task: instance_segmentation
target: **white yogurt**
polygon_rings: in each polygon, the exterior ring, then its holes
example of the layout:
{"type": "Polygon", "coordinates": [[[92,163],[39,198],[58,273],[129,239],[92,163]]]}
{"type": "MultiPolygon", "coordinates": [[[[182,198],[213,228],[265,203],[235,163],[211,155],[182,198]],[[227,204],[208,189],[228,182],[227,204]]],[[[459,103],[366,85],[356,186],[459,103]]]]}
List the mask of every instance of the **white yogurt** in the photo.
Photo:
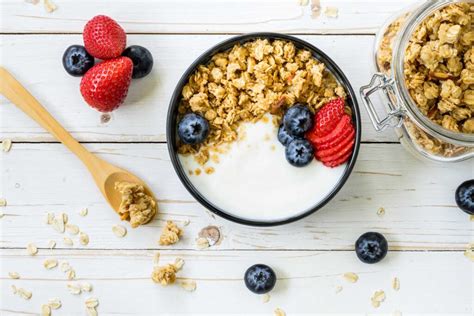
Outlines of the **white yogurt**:
{"type": "Polygon", "coordinates": [[[346,164],[332,169],[315,160],[305,167],[299,168],[291,166],[285,158],[285,148],[277,140],[277,129],[269,118],[269,122],[245,123],[241,126],[244,133],[242,139],[231,144],[228,152],[219,155],[219,163],[210,161],[205,165],[214,167],[215,171],[210,174],[206,174],[203,169],[194,159],[192,155],[186,156],[180,155],[179,159],[192,184],[206,199],[220,209],[231,215],[244,219],[258,221],[272,221],[283,220],[303,213],[324,199],[336,185],[345,171],[346,164]],[[199,175],[187,173],[197,168],[203,170],[199,175]]]}

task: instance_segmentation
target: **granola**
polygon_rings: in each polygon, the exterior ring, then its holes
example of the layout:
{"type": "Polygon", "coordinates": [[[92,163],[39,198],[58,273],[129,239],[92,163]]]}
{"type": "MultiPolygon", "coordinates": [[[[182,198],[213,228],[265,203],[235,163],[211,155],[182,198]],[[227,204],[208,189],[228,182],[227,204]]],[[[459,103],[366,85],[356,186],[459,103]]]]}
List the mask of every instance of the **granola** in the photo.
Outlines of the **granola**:
{"type": "MultiPolygon", "coordinates": [[[[257,39],[243,44],[238,44],[228,51],[215,54],[207,65],[199,65],[182,90],[182,98],[178,109],[180,117],[189,112],[195,112],[205,117],[210,122],[210,134],[202,144],[196,145],[178,144],[178,153],[185,155],[192,155],[199,164],[204,165],[216,154],[225,152],[225,146],[239,139],[238,130],[241,123],[260,121],[268,112],[274,115],[273,123],[278,125],[286,108],[297,102],[306,103],[313,112],[329,101],[337,97],[346,97],[345,90],[323,64],[314,58],[310,51],[296,48],[292,42],[280,40],[257,39]]],[[[210,173],[214,170],[208,169],[205,173],[210,173]]]]}
{"type": "MultiPolygon", "coordinates": [[[[411,97],[422,113],[435,123],[453,132],[474,133],[474,50],[473,46],[474,40],[474,5],[467,3],[458,3],[446,6],[432,14],[419,25],[413,33],[405,52],[404,65],[405,80],[411,97]]],[[[448,157],[458,155],[468,150],[464,147],[449,144],[431,136],[407,119],[405,125],[410,136],[414,142],[424,150],[433,154],[448,157]]],[[[404,24],[409,13],[399,17],[387,27],[379,45],[377,55],[377,67],[386,74],[390,74],[393,54],[393,41],[404,24]]]]}
{"type": "Polygon", "coordinates": [[[178,227],[173,221],[167,221],[166,225],[163,230],[160,237],[159,242],[160,245],[171,245],[177,243],[182,235],[183,235],[183,230],[178,227]]]}
{"type": "Polygon", "coordinates": [[[164,286],[171,284],[173,284],[176,280],[176,272],[178,271],[177,267],[173,264],[169,264],[161,267],[155,267],[152,273],[152,280],[156,283],[158,283],[164,286]]]}
{"type": "Polygon", "coordinates": [[[146,224],[152,220],[157,211],[157,207],[156,202],[153,197],[146,193],[143,185],[125,182],[115,182],[115,189],[122,194],[122,199],[119,210],[119,214],[122,220],[129,220],[133,229],[141,225],[146,224]]]}

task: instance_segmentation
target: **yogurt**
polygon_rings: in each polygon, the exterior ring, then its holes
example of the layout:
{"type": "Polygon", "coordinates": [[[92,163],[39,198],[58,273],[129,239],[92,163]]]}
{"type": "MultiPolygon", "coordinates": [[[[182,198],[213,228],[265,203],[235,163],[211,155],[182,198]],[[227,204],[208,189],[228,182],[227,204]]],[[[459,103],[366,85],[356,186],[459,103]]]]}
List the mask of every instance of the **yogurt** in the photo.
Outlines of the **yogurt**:
{"type": "Polygon", "coordinates": [[[280,144],[277,138],[277,129],[272,122],[271,117],[256,123],[242,123],[239,132],[239,140],[231,143],[225,153],[219,155],[219,162],[209,160],[205,167],[199,165],[194,159],[192,155],[179,155],[179,159],[190,181],[200,194],[219,209],[230,215],[243,219],[255,221],[278,221],[287,219],[304,213],[316,205],[328,196],[342,177],[346,168],[346,164],[333,168],[328,168],[315,159],[307,166],[300,168],[294,167],[286,161],[284,146],[280,144]],[[208,174],[203,170],[214,170],[208,174]],[[203,172],[195,173],[196,168],[203,172]]]}

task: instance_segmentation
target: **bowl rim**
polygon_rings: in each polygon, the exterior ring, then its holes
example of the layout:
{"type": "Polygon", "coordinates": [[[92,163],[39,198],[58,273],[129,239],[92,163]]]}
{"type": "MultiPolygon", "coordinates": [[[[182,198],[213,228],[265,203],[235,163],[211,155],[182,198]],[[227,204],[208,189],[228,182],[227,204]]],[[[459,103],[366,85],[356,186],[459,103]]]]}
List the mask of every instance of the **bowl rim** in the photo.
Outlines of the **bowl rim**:
{"type": "Polygon", "coordinates": [[[357,159],[358,154],[361,141],[361,120],[358,102],[356,95],[349,81],[337,64],[322,51],[311,44],[299,38],[290,35],[268,32],[256,32],[231,37],[220,42],[208,49],[203,53],[188,67],[179,80],[174,90],[170,100],[167,114],[166,127],[166,135],[168,152],[174,169],[185,188],[201,205],[215,214],[221,217],[236,223],[250,226],[263,227],[277,226],[292,223],[310,215],[322,208],[330,201],[331,201],[344,185],[352,172],[357,159]],[[235,44],[240,44],[257,39],[281,40],[293,42],[297,48],[303,48],[311,52],[312,56],[324,64],[344,88],[349,97],[353,120],[355,123],[355,143],[352,155],[342,176],[330,192],[318,203],[312,207],[301,213],[287,218],[270,221],[241,218],[226,212],[214,205],[209,201],[192,185],[180,163],[178,157],[176,143],[176,125],[177,121],[176,114],[181,98],[182,89],[187,82],[189,77],[196,69],[199,65],[203,65],[208,63],[213,55],[231,49],[235,44]]]}

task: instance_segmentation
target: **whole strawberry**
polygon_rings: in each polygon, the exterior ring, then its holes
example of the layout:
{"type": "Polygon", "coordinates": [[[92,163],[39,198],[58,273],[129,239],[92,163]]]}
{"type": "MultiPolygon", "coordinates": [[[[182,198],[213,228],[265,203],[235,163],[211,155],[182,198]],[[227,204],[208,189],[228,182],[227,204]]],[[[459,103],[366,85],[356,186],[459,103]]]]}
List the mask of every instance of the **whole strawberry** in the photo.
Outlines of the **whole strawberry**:
{"type": "Polygon", "coordinates": [[[121,57],[104,61],[96,65],[86,72],[81,81],[80,86],[81,93],[85,101],[92,107],[102,112],[109,112],[119,107],[125,100],[131,80],[133,68],[133,62],[127,57],[121,57]]]}
{"type": "Polygon", "coordinates": [[[109,17],[102,15],[98,15],[88,21],[83,30],[83,37],[85,48],[89,54],[99,59],[108,59],[118,57],[122,54],[126,46],[126,33],[117,22],[109,17]]]}

